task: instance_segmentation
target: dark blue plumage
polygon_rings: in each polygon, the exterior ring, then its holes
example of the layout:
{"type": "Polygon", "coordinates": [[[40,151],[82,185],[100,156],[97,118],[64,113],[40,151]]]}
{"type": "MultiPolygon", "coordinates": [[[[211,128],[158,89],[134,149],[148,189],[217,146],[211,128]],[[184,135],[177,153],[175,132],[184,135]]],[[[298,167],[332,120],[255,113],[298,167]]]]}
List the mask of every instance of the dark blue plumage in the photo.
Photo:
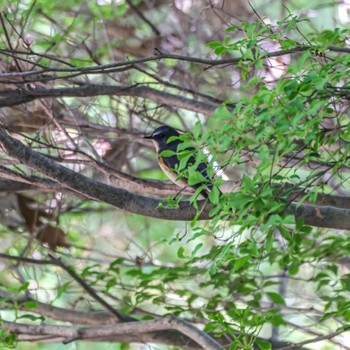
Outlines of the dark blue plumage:
{"type": "MultiPolygon", "coordinates": [[[[178,147],[183,141],[175,138],[181,135],[174,128],[167,126],[161,126],[155,130],[150,136],[146,136],[145,138],[153,140],[158,154],[159,165],[164,172],[173,182],[182,187],[188,187],[198,188],[204,185],[205,189],[201,193],[204,197],[208,198],[208,195],[213,187],[212,182],[207,172],[207,167],[204,162],[199,164],[196,170],[202,174],[208,181],[191,186],[189,186],[185,177],[179,175],[176,171],[180,164],[180,161],[177,154],[169,155],[162,155],[162,152],[168,150],[178,154],[178,147]],[[169,141],[171,137],[175,137],[174,140],[169,141]]],[[[186,164],[186,168],[195,163],[195,157],[191,155],[186,164]]],[[[192,151],[196,150],[192,147],[188,147],[184,150],[192,151]]]]}

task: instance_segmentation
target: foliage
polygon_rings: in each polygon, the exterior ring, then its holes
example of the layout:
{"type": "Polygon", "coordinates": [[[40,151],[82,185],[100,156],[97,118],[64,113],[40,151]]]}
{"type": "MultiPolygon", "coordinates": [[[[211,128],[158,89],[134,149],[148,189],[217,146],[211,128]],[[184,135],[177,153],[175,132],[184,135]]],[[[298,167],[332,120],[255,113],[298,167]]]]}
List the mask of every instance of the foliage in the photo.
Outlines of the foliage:
{"type": "MultiPolygon", "coordinates": [[[[197,215],[188,218],[188,223],[160,220],[114,210],[58,180],[7,154],[0,170],[3,177],[36,186],[23,196],[13,191],[10,198],[17,203],[3,213],[2,238],[4,243],[0,257],[7,264],[0,279],[2,318],[0,338],[5,347],[13,347],[19,344],[9,322],[37,325],[41,322],[100,325],[91,321],[96,310],[107,309],[98,296],[121,313],[142,321],[152,320],[171,315],[195,324],[230,349],[270,349],[326,339],[334,349],[345,341],[341,334],[347,331],[350,315],[349,239],[343,223],[324,222],[322,208],[328,206],[348,215],[350,130],[349,124],[350,64],[347,29],[314,30],[309,22],[291,14],[274,24],[268,18],[244,21],[230,26],[213,40],[205,37],[206,47],[199,39],[204,32],[198,32],[198,41],[188,40],[188,55],[180,56],[165,53],[170,41],[162,41],[155,55],[141,44],[157,37],[155,27],[161,26],[166,6],[160,4],[152,24],[131,13],[130,2],[117,2],[112,5],[75,1],[69,4],[37,1],[29,5],[20,1],[15,13],[2,14],[1,38],[4,44],[2,86],[3,125],[15,138],[73,171],[129,192],[162,198],[154,210],[164,209],[164,215],[180,210],[184,200],[197,209],[197,215]],[[193,186],[203,181],[203,176],[195,170],[205,160],[215,186],[210,195],[210,220],[200,221],[206,203],[199,198],[200,188],[195,192],[183,192],[162,181],[152,182],[145,178],[164,179],[158,170],[153,149],[142,139],[142,134],[161,123],[192,131],[179,137],[185,142],[178,150],[180,158],[179,170],[193,186]],[[77,322],[52,316],[42,304],[65,308],[67,318],[71,310],[87,312],[77,322]],[[129,30],[132,44],[125,45],[126,39],[104,40],[113,31],[129,30]],[[91,19],[105,22],[105,28],[91,32],[91,19]],[[197,57],[208,49],[215,59],[203,61],[197,57]],[[187,160],[195,155],[196,163],[188,167],[187,160]],[[310,225],[308,215],[312,216],[319,225],[310,225]],[[110,86],[118,87],[113,93],[104,91],[110,86]],[[33,100],[13,103],[24,96],[33,100]],[[18,86],[24,94],[13,95],[18,86]],[[212,113],[199,112],[211,107],[212,113]],[[176,112],[165,105],[182,109],[176,112]]],[[[122,349],[142,338],[117,340],[122,349]]],[[[111,315],[107,314],[102,322],[109,323],[111,315]]],[[[9,9],[17,2],[8,1],[9,9]]],[[[150,15],[140,2],[144,14],[150,15]]]]}

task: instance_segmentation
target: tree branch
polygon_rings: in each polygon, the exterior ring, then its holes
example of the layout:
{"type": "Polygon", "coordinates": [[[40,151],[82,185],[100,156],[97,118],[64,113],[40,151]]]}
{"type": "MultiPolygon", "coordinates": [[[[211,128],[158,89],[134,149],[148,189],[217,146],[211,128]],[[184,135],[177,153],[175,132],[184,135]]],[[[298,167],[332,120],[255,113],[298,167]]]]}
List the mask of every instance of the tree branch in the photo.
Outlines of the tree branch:
{"type": "Polygon", "coordinates": [[[122,85],[117,86],[111,85],[105,85],[89,84],[77,87],[65,88],[38,89],[26,90],[22,89],[0,90],[0,95],[5,97],[0,100],[0,107],[11,106],[27,103],[37,99],[44,98],[73,97],[87,97],[105,95],[141,97],[149,99],[157,103],[171,106],[176,108],[189,110],[209,116],[221,105],[192,99],[186,97],[165,92],[150,88],[149,86],[137,85],[130,86],[122,85]]]}
{"type": "MultiPolygon", "coordinates": [[[[48,66],[41,69],[22,72],[12,72],[0,74],[0,77],[26,77],[50,72],[61,73],[71,73],[94,74],[107,73],[112,71],[117,68],[125,67],[148,62],[170,59],[210,66],[214,66],[232,64],[236,64],[242,61],[252,61],[248,58],[238,57],[226,59],[217,59],[217,60],[186,56],[174,54],[164,53],[158,51],[157,55],[125,61],[115,62],[107,64],[95,66],[62,68],[56,67],[50,67],[48,66]]],[[[268,58],[283,56],[288,54],[304,52],[304,51],[314,48],[308,45],[302,45],[290,49],[271,52],[266,51],[263,57],[268,58]]],[[[329,46],[324,48],[327,51],[342,53],[350,53],[350,48],[334,46],[329,46]]],[[[0,50],[1,53],[6,54],[8,50],[0,50]]],[[[22,54],[28,54],[28,51],[22,54]]],[[[12,50],[10,55],[13,55],[12,50]]]]}
{"type": "Polygon", "coordinates": [[[302,342],[295,344],[290,344],[292,345],[282,347],[277,350],[285,350],[298,349],[304,345],[309,344],[315,343],[321,341],[330,339],[336,336],[345,332],[348,332],[349,330],[345,328],[342,328],[338,330],[327,335],[319,336],[302,342]]]}
{"type": "Polygon", "coordinates": [[[107,325],[96,327],[82,327],[50,325],[26,325],[12,322],[2,321],[3,328],[13,333],[20,335],[35,335],[61,337],[65,343],[71,339],[88,340],[93,340],[110,339],[112,336],[116,341],[120,341],[118,336],[122,337],[129,333],[129,341],[134,342],[158,342],[152,334],[148,335],[144,333],[166,331],[174,329],[190,338],[204,349],[209,350],[219,350],[223,347],[213,339],[200,330],[189,324],[176,318],[169,317],[148,321],[140,321],[107,325]],[[151,341],[150,337],[154,338],[151,341]]]}
{"type": "MultiPolygon", "coordinates": [[[[95,311],[87,312],[61,308],[50,305],[37,301],[30,297],[26,296],[19,297],[7,292],[0,290],[0,297],[6,299],[6,305],[17,305],[22,310],[29,311],[25,306],[25,302],[32,301],[37,302],[37,308],[29,310],[30,312],[56,320],[60,321],[93,326],[109,325],[118,323],[118,321],[111,313],[103,311],[95,311]]],[[[188,335],[183,335],[179,331],[167,330],[165,331],[157,331],[135,335],[128,332],[124,335],[112,335],[85,339],[89,341],[103,341],[134,342],[149,342],[177,346],[194,350],[200,348],[196,342],[191,339],[188,335]]],[[[44,342],[61,342],[67,339],[61,335],[45,334],[44,336],[38,333],[27,334],[22,327],[21,333],[17,333],[19,337],[18,340],[24,340],[44,342]]],[[[289,342],[270,340],[273,349],[277,349],[284,346],[290,346],[289,342]]],[[[228,346],[231,340],[228,336],[224,334],[216,339],[224,347],[228,346]]],[[[178,327],[182,328],[183,320],[178,327]]],[[[194,326],[194,332],[199,331],[194,326]]],[[[204,342],[207,336],[208,335],[204,335],[204,342]]],[[[259,339],[267,341],[266,339],[260,338],[259,339]]],[[[79,338],[83,340],[86,338],[79,338]]],[[[184,330],[186,333],[188,330],[184,330]]]]}
{"type": "MultiPolygon", "coordinates": [[[[44,155],[33,150],[26,146],[16,139],[11,137],[3,128],[0,128],[0,142],[8,155],[18,160],[29,167],[38,171],[61,184],[80,195],[93,200],[102,201],[125,211],[155,218],[186,221],[191,220],[198,214],[197,210],[187,202],[181,202],[178,208],[168,209],[170,208],[160,207],[162,203],[158,200],[138,195],[119,188],[112,187],[75,172],[61,165],[44,155]]],[[[286,213],[294,215],[298,218],[303,218],[305,223],[312,226],[342,229],[350,229],[350,210],[341,208],[326,206],[297,205],[292,203],[286,213]]],[[[209,212],[213,208],[204,201],[198,201],[198,206],[202,207],[199,219],[206,220],[210,219],[209,212]]]]}
{"type": "MultiPolygon", "coordinates": [[[[157,200],[134,194],[125,190],[109,186],[89,178],[81,174],[75,172],[57,163],[44,155],[34,151],[17,140],[8,135],[4,129],[0,128],[0,142],[8,155],[17,159],[24,164],[36,170],[85,197],[90,199],[104,202],[112,205],[118,208],[129,212],[156,218],[175,220],[190,220],[194,218],[198,211],[191,205],[185,202],[180,204],[179,208],[175,209],[169,209],[158,206],[162,203],[157,200]]],[[[209,219],[209,213],[212,208],[206,205],[201,214],[201,219],[209,219]]]]}
{"type": "Polygon", "coordinates": [[[129,322],[134,321],[134,319],[128,316],[121,313],[110,305],[93,290],[72,268],[63,263],[63,261],[49,254],[49,256],[54,263],[58,266],[59,266],[67,272],[85,291],[94,299],[104,307],[112,314],[118,319],[121,321],[129,322]]]}

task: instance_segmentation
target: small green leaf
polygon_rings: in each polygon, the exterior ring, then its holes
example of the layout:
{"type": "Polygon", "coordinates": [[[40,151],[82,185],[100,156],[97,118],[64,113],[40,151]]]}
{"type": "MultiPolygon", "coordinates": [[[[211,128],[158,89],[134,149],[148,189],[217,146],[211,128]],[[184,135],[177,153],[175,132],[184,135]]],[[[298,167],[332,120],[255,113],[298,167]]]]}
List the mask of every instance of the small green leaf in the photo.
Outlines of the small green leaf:
{"type": "Polygon", "coordinates": [[[189,257],[187,256],[185,256],[184,253],[184,249],[183,247],[179,247],[177,254],[178,257],[182,259],[187,258],[189,257]]]}
{"type": "Polygon", "coordinates": [[[281,295],[277,293],[273,292],[268,292],[266,293],[268,297],[272,300],[272,302],[276,304],[285,305],[285,301],[281,295]]]}
{"type": "Polygon", "coordinates": [[[6,347],[10,348],[14,348],[16,346],[17,340],[16,334],[12,333],[10,333],[10,334],[4,337],[1,337],[1,341],[4,345],[6,347]]]}
{"type": "Polygon", "coordinates": [[[106,284],[106,289],[108,292],[110,288],[114,287],[117,283],[116,278],[112,278],[108,280],[106,284]]]}
{"type": "Polygon", "coordinates": [[[208,43],[208,47],[210,48],[214,48],[221,47],[224,45],[220,42],[216,41],[211,41],[213,42],[208,43]]]}
{"type": "Polygon", "coordinates": [[[233,269],[231,270],[231,274],[232,273],[237,271],[247,263],[251,258],[249,256],[245,256],[241,258],[236,261],[235,261],[233,269]]]}
{"type": "Polygon", "coordinates": [[[113,270],[114,268],[115,270],[115,267],[123,263],[126,260],[123,258],[118,258],[112,262],[109,266],[109,268],[113,270]]]}
{"type": "Polygon", "coordinates": [[[203,248],[203,243],[198,243],[200,244],[197,244],[193,251],[192,251],[191,255],[193,258],[202,246],[203,248]]]}
{"type": "Polygon", "coordinates": [[[192,168],[189,168],[189,175],[188,184],[191,186],[207,182],[208,180],[198,171],[192,168]]]}
{"type": "Polygon", "coordinates": [[[26,301],[21,304],[27,309],[33,309],[38,308],[38,302],[36,301],[26,301]]]}
{"type": "Polygon", "coordinates": [[[58,287],[57,290],[56,300],[57,298],[58,300],[67,289],[68,287],[71,283],[71,281],[68,281],[58,287]]]}
{"type": "Polygon", "coordinates": [[[218,188],[214,186],[211,191],[209,195],[209,199],[212,204],[215,205],[219,203],[220,196],[220,192],[218,188]]]}
{"type": "Polygon", "coordinates": [[[20,294],[23,290],[24,291],[28,290],[29,284],[29,282],[25,282],[24,284],[19,287],[16,291],[16,294],[20,294]]]}
{"type": "Polygon", "coordinates": [[[45,321],[45,317],[41,316],[38,316],[30,314],[24,314],[17,318],[19,319],[23,318],[28,319],[32,321],[36,321],[38,320],[45,321]]]}
{"type": "Polygon", "coordinates": [[[271,343],[268,342],[263,340],[257,339],[256,338],[255,343],[261,350],[268,350],[272,349],[272,347],[271,343]]]}
{"type": "Polygon", "coordinates": [[[246,189],[250,192],[251,192],[255,193],[256,191],[255,185],[251,178],[245,174],[243,176],[243,184],[246,189]]]}
{"type": "Polygon", "coordinates": [[[242,29],[238,26],[230,26],[232,27],[228,27],[226,30],[226,32],[231,32],[237,29],[242,29]]]}
{"type": "Polygon", "coordinates": [[[177,152],[175,152],[171,150],[165,150],[161,152],[160,155],[160,156],[165,157],[170,157],[177,154],[175,153],[177,152]]]}
{"type": "Polygon", "coordinates": [[[225,47],[221,46],[221,47],[216,48],[214,51],[215,54],[219,56],[220,55],[221,55],[227,51],[225,47]]]}

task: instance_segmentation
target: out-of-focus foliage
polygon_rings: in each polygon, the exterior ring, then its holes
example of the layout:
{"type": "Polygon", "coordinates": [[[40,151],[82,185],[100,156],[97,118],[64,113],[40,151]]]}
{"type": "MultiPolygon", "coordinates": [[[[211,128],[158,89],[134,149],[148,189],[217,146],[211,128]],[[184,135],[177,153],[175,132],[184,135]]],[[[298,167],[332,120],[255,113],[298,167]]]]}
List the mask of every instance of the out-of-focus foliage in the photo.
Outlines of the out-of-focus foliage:
{"type": "MultiPolygon", "coordinates": [[[[212,203],[211,220],[179,222],[154,219],[124,212],[71,193],[33,189],[22,192],[4,188],[1,195],[1,318],[6,321],[38,325],[43,321],[50,324],[85,324],[86,319],[76,322],[44,313],[37,302],[64,308],[66,312],[104,310],[103,306],[49,256],[57,256],[110,305],[125,314],[144,320],[173,315],[193,323],[224,343],[227,349],[288,348],[288,342],[320,349],[350,349],[347,329],[350,317],[349,231],[337,229],[334,223],[317,228],[296,217],[287,209],[308,204],[314,218],[322,219],[319,203],[322,195],[344,195],[345,204],[333,203],[334,209],[349,210],[349,130],[350,62],[347,14],[350,6],[347,2],[285,1],[271,4],[261,0],[249,6],[245,1],[214,3],[198,1],[35,1],[6,1],[1,15],[0,80],[2,101],[0,115],[2,123],[11,134],[33,149],[77,172],[105,183],[147,196],[162,197],[162,206],[176,208],[178,202],[186,198],[201,210],[197,196],[179,193],[175,187],[161,181],[165,179],[158,167],[153,147],[141,137],[163,123],[193,133],[182,137],[186,143],[211,152],[210,166],[225,172],[217,178],[209,199],[212,203]],[[34,95],[44,89],[53,89],[51,93],[25,103],[11,103],[11,90],[19,90],[26,96],[34,95]],[[103,87],[118,86],[118,92],[104,93],[103,87]],[[138,178],[154,178],[155,182],[138,182],[138,178]],[[83,87],[90,87],[94,93],[84,95],[83,87]],[[226,64],[216,65],[215,60],[227,59],[226,64]],[[134,88],[145,88],[144,96],[134,88]],[[207,59],[204,63],[192,57],[207,59]]],[[[4,179],[8,168],[29,181],[43,176],[3,154],[0,171],[4,179]]],[[[3,345],[24,347],[17,337],[3,325],[0,335],[3,345]]],[[[141,349],[135,341],[113,344],[116,349],[141,349]]],[[[201,181],[194,167],[188,171],[192,185],[201,181]]],[[[172,345],[145,345],[150,348],[170,349],[172,345]]],[[[51,348],[57,345],[37,345],[51,348]]],[[[29,340],[40,342],[40,337],[29,340]]]]}

